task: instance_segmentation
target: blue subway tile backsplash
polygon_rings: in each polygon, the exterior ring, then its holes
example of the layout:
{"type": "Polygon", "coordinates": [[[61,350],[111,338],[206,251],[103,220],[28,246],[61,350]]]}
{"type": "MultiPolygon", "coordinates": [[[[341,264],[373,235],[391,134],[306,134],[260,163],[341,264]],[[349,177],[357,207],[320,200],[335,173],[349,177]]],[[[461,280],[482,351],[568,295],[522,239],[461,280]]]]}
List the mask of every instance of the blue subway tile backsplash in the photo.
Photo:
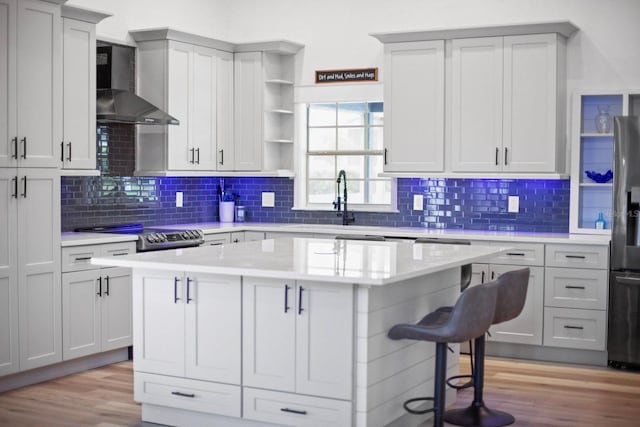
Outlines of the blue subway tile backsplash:
{"type": "MultiPolygon", "coordinates": [[[[569,229],[569,180],[444,179],[398,178],[397,183],[397,213],[356,212],[356,225],[368,225],[475,230],[544,232],[566,233],[569,229]],[[520,209],[518,213],[507,213],[508,196],[520,196],[520,209]],[[414,194],[424,194],[424,210],[412,211],[414,194]]],[[[220,179],[215,177],[103,177],[63,177],[61,186],[62,202],[62,227],[65,232],[81,227],[131,222],[140,222],[146,226],[155,225],[218,221],[218,201],[217,190],[220,179]],[[175,191],[183,191],[184,203],[182,208],[175,207],[175,191]]],[[[251,177],[224,178],[226,190],[237,194],[237,203],[246,206],[246,220],[254,222],[315,223],[341,224],[341,219],[333,212],[292,210],[294,180],[286,178],[251,177]],[[275,208],[261,208],[261,195],[262,191],[273,191],[276,195],[275,208]]]]}

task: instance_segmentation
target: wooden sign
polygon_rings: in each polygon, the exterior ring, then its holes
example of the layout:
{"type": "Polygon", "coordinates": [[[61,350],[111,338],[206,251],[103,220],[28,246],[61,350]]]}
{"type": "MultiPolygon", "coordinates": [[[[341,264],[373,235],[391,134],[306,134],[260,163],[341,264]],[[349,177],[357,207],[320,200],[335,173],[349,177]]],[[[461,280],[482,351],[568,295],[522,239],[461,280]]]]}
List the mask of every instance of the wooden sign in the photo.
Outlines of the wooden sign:
{"type": "Polygon", "coordinates": [[[315,70],[315,80],[316,84],[329,83],[361,82],[374,81],[378,81],[378,68],[362,68],[358,69],[327,70],[315,70]]]}

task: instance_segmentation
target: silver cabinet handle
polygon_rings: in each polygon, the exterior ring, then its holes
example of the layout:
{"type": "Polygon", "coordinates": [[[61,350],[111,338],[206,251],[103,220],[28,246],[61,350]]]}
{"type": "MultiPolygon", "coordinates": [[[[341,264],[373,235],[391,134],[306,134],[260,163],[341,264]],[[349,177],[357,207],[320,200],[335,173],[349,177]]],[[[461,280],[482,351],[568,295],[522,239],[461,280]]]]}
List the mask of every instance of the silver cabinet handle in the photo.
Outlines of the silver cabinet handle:
{"type": "Polygon", "coordinates": [[[12,179],[14,187],[14,191],[12,195],[12,198],[13,196],[16,200],[18,197],[18,177],[16,176],[13,178],[12,179]]]}
{"type": "Polygon", "coordinates": [[[224,149],[220,149],[222,150],[219,150],[220,156],[220,160],[219,164],[222,165],[224,165],[224,149]]]}
{"type": "Polygon", "coordinates": [[[585,288],[585,286],[568,285],[566,285],[565,288],[568,289],[579,289],[584,290],[585,288]]]}
{"type": "Polygon", "coordinates": [[[185,393],[177,391],[174,391],[170,394],[182,397],[194,398],[195,396],[195,394],[191,393],[185,393]]]}
{"type": "Polygon", "coordinates": [[[194,155],[195,150],[196,149],[193,148],[189,149],[191,156],[191,161],[190,159],[189,163],[194,164],[195,162],[195,153],[194,155]]]}
{"type": "Polygon", "coordinates": [[[27,157],[27,138],[25,137],[21,139],[21,141],[23,144],[23,153],[21,157],[24,159],[28,158],[27,157]]]}
{"type": "Polygon", "coordinates": [[[97,294],[100,297],[102,297],[102,277],[100,277],[98,278],[99,286],[99,290],[97,294]]]}
{"type": "Polygon", "coordinates": [[[304,288],[301,285],[299,288],[298,311],[298,314],[301,315],[302,311],[304,311],[303,307],[302,306],[302,301],[304,288]]]}
{"type": "Polygon", "coordinates": [[[500,148],[496,147],[495,152],[495,164],[497,167],[499,163],[498,159],[499,153],[499,149],[500,148]]]}
{"type": "Polygon", "coordinates": [[[195,162],[196,164],[200,164],[200,148],[198,148],[195,150],[197,154],[197,158],[195,162]]]}
{"type": "Polygon", "coordinates": [[[23,178],[22,176],[23,186],[23,193],[20,195],[24,198],[28,197],[27,196],[27,178],[25,175],[23,178]]]}
{"type": "Polygon", "coordinates": [[[193,300],[190,296],[190,286],[192,281],[193,280],[188,277],[187,278],[186,298],[186,303],[189,304],[189,302],[193,300]]]}
{"type": "Polygon", "coordinates": [[[177,288],[178,282],[181,280],[177,277],[174,277],[174,304],[178,304],[177,303],[180,299],[177,295],[177,288]]]}
{"type": "Polygon", "coordinates": [[[582,330],[585,328],[581,326],[565,325],[564,326],[565,329],[571,329],[582,330]]]}
{"type": "Polygon", "coordinates": [[[508,164],[507,160],[508,156],[508,149],[509,148],[505,147],[504,160],[504,165],[507,165],[508,164]]]}
{"type": "Polygon", "coordinates": [[[13,153],[12,158],[17,160],[18,158],[18,138],[17,136],[13,138],[12,139],[14,149],[13,153]]]}
{"type": "Polygon", "coordinates": [[[105,277],[106,289],[104,293],[105,295],[109,296],[109,276],[107,276],[105,277]]]}
{"type": "Polygon", "coordinates": [[[72,143],[70,142],[67,144],[68,148],[68,154],[67,161],[71,162],[72,160],[72,143]]]}
{"type": "Polygon", "coordinates": [[[62,141],[60,145],[61,147],[61,152],[60,161],[63,162],[64,162],[64,141],[62,141]]]}

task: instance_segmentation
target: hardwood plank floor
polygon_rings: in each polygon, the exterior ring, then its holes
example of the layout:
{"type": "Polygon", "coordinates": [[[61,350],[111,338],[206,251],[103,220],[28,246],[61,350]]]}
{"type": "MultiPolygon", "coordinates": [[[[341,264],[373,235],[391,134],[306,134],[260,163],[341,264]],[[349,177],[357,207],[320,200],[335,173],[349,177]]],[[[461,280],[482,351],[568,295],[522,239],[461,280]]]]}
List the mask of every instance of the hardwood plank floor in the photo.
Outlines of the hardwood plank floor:
{"type": "MultiPolygon", "coordinates": [[[[640,425],[640,373],[593,367],[575,367],[563,365],[506,359],[488,358],[486,365],[485,390],[485,403],[491,408],[509,412],[516,417],[515,426],[583,426],[614,427],[635,426],[640,425]]],[[[112,427],[141,425],[140,406],[133,401],[132,362],[123,362],[116,364],[32,386],[0,394],[0,426],[49,426],[53,427],[82,426],[112,427]]],[[[464,407],[471,401],[473,392],[470,388],[459,392],[456,406],[464,407]]],[[[468,369],[468,361],[464,356],[460,366],[463,371],[468,369]]]]}

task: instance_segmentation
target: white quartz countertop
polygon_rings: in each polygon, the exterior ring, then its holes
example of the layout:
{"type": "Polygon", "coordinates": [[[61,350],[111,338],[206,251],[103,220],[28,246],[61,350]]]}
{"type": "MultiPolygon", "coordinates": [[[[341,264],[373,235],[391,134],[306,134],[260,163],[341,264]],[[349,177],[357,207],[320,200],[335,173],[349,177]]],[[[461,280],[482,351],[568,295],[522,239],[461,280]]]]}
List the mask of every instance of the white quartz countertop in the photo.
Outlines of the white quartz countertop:
{"type": "Polygon", "coordinates": [[[170,226],[158,226],[157,228],[177,229],[188,228],[202,229],[205,234],[210,234],[239,231],[257,231],[326,234],[384,235],[390,237],[406,237],[410,238],[425,237],[459,238],[467,240],[517,242],[546,243],[575,244],[595,244],[608,245],[610,241],[610,235],[571,234],[567,233],[545,233],[463,230],[436,230],[417,227],[391,227],[351,225],[347,226],[327,224],[258,223],[229,223],[210,222],[202,223],[183,224],[170,226]]]}
{"type": "Polygon", "coordinates": [[[92,264],[147,269],[263,277],[299,280],[315,280],[336,283],[371,285],[383,285],[428,274],[481,260],[509,249],[495,246],[471,245],[415,244],[411,242],[378,242],[286,237],[239,243],[232,245],[209,246],[134,254],[125,256],[92,259],[92,264]]]}
{"type": "Polygon", "coordinates": [[[61,246],[66,247],[88,245],[101,244],[116,243],[133,241],[137,241],[137,235],[125,234],[89,233],[91,232],[63,232],[61,235],[61,246]]]}

